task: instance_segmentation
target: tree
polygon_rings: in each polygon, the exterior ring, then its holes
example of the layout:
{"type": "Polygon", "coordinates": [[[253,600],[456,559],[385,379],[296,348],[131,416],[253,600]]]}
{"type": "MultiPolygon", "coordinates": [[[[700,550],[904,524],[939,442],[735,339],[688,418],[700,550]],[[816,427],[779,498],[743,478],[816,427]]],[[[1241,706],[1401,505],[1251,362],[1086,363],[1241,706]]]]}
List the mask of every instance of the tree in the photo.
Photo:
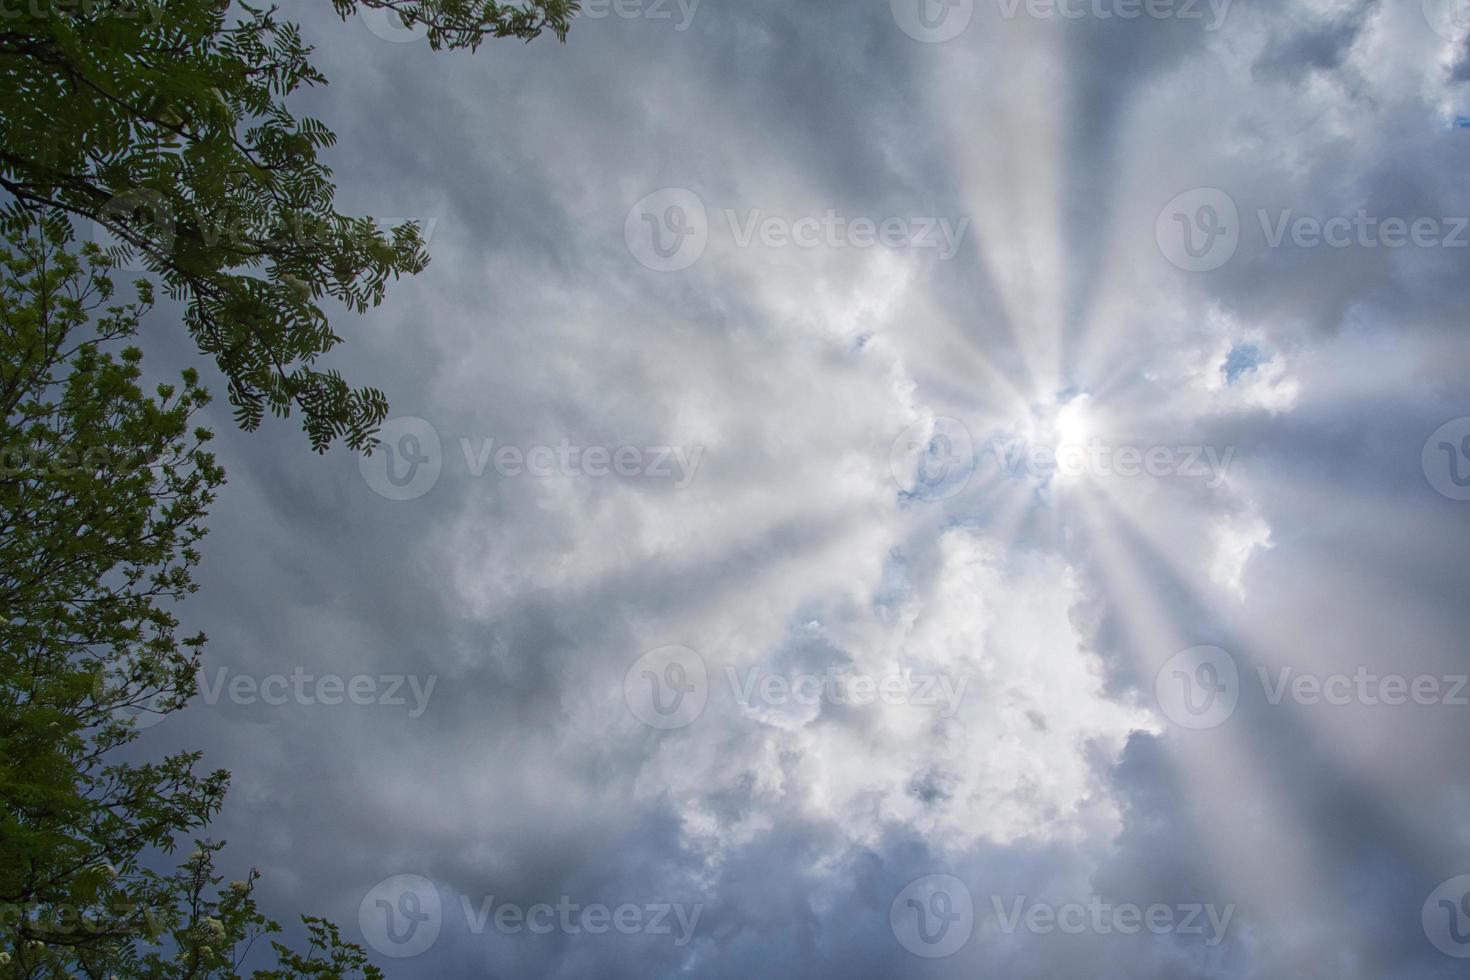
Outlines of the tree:
{"type": "MultiPolygon", "coordinates": [[[[118,751],[136,738],[135,712],[176,710],[192,691],[204,636],[181,637],[171,603],[192,592],[204,517],[224,474],[206,448],[211,434],[191,421],[208,399],[195,372],[186,370],[178,382],[143,390],[140,351],[130,344],[153,300],[150,284],[140,279],[132,302],[115,302],[109,259],[94,243],[68,250],[69,225],[56,218],[41,224],[10,222],[0,245],[0,802],[0,977],[232,977],[254,939],[280,931],[253,903],[254,874],[221,890],[212,862],[220,844],[205,841],[172,873],[152,867],[220,810],[229,773],[196,773],[200,753],[178,753],[154,764],[118,761],[118,751]]],[[[274,942],[276,964],[257,977],[380,975],[323,920],[307,918],[312,947],[304,956],[274,942]]]]}
{"type": "MultiPolygon", "coordinates": [[[[335,137],[320,120],[292,116],[285,102],[300,87],[324,84],[295,25],[277,19],[276,10],[223,0],[28,0],[0,18],[0,188],[14,197],[7,210],[11,218],[28,209],[51,209],[107,228],[141,259],[172,297],[186,302],[186,328],[223,371],[239,425],[253,430],[267,411],[282,417],[298,408],[312,446],[322,452],[340,437],[353,449],[371,448],[373,433],[388,411],[381,391],[352,387],[335,371],[318,369],[317,360],[339,342],[321,304],[334,300],[359,313],[380,302],[388,279],[422,271],[428,260],[417,226],[409,222],[384,233],[370,220],[336,213],[330,172],[317,156],[335,137]]],[[[535,38],[547,29],[563,41],[578,0],[524,0],[520,5],[481,0],[331,0],[344,19],[363,7],[392,10],[408,24],[424,24],[433,48],[475,48],[487,37],[535,38]]]]}

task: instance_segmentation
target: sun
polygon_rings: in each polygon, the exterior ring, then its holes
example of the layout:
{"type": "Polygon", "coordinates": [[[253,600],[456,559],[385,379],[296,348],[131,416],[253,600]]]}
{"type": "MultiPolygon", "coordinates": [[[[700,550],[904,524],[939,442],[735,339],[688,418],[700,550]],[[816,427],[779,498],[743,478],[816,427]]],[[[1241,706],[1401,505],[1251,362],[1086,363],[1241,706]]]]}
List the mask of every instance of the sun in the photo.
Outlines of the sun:
{"type": "Polygon", "coordinates": [[[1075,396],[1056,410],[1053,424],[1059,443],[1058,449],[1064,446],[1084,446],[1095,431],[1088,396],[1084,394],[1075,396]]]}

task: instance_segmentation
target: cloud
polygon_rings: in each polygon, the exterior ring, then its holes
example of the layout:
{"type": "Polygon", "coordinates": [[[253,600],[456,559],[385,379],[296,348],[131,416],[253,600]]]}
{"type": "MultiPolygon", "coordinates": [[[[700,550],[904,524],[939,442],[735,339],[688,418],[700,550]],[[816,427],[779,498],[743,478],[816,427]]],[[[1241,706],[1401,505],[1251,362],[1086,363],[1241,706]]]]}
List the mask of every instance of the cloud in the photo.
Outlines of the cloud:
{"type": "MultiPolygon", "coordinates": [[[[413,500],[381,497],[349,455],[310,456],[290,425],[243,437],[218,419],[231,482],[216,509],[202,589],[184,615],[211,634],[210,662],[244,673],[408,673],[439,678],[421,717],[375,705],[198,704],[146,733],[147,745],[198,745],[236,778],[219,834],[264,871],[271,915],[319,910],[360,936],[359,902],[391,875],[422,875],[443,899],[444,928],[427,953],[391,963],[394,975],[816,976],[1215,977],[1454,975],[1418,922],[1424,897],[1470,860],[1463,831],[1463,708],[1269,705],[1258,670],[1464,673],[1466,522],[1421,468],[1428,434],[1466,409],[1463,252],[1451,246],[1271,243],[1282,217],[1452,218],[1469,213],[1463,133],[1441,129],[1462,48],[1435,32],[1418,7],[1232,4],[1216,31],[1190,20],[1008,17],[982,4],[955,39],[931,45],[900,30],[889,4],[699,4],[684,31],[646,14],[579,20],[567,47],[488,45],[474,56],[438,55],[315,10],[301,14],[332,85],[307,100],[342,136],[332,160],[347,209],[437,216],[430,268],[364,319],[343,319],[339,367],[435,430],[439,476],[413,500]],[[909,430],[1044,440],[1069,404],[1086,405],[1086,433],[1116,446],[1216,453],[1221,478],[1090,473],[1064,481],[961,457],[944,494],[907,492],[894,477],[895,441],[909,430]],[[1191,935],[1006,930],[994,907],[1027,901],[1237,906],[1222,944],[1191,935]],[[658,933],[472,930],[461,909],[494,902],[702,905],[688,945],[658,933]],[[1178,651],[1208,643],[1232,653],[1243,679],[1235,714],[1216,730],[1182,730],[1154,704],[1157,670],[1178,651]],[[889,906],[911,881],[935,873],[960,879],[975,899],[973,933],[951,959],[919,959],[895,937],[889,906]],[[665,187],[692,192],[705,214],[702,254],[679,271],[649,269],[627,245],[630,208],[665,187]],[[690,479],[574,469],[502,474],[494,448],[698,449],[690,479]],[[1239,213],[1233,254],[1208,272],[1175,266],[1165,204],[1198,187],[1223,191],[1239,213]],[[706,703],[689,724],[654,729],[629,706],[629,684],[689,682],[690,674],[627,674],[643,654],[672,645],[698,654],[706,703]],[[953,251],[853,240],[857,218],[968,222],[953,251]],[[830,210],[844,220],[842,245],[741,240],[751,215],[826,229],[830,210]],[[854,678],[872,679],[872,701],[854,704],[854,678]]],[[[649,213],[674,243],[690,214],[649,213]]]]}

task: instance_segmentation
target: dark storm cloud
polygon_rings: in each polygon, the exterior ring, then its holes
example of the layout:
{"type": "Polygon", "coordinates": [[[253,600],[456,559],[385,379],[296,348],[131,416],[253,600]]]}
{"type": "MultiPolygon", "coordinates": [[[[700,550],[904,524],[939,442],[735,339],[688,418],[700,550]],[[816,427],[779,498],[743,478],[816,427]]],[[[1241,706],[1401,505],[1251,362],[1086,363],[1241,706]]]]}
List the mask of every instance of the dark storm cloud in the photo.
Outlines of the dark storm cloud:
{"type": "Polygon", "coordinates": [[[1340,68],[1350,48],[1360,35],[1364,22],[1373,10],[1373,4],[1368,4],[1324,24],[1310,26],[1276,38],[1258,58],[1252,70],[1267,79],[1300,82],[1307,73],[1313,71],[1331,71],[1340,68]]]}

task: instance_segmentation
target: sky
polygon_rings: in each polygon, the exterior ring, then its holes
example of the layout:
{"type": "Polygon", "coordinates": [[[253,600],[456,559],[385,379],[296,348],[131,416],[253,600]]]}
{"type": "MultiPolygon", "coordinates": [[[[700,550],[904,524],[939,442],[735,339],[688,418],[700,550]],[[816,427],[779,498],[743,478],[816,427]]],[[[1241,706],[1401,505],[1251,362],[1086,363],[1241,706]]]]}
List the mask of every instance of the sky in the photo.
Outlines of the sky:
{"type": "MultiPolygon", "coordinates": [[[[210,410],[229,481],[213,510],[198,591],[180,616],[211,636],[194,703],[144,730],[142,748],[198,747],[234,781],[213,835],[227,840],[226,873],[259,866],[269,915],[326,914],[394,977],[818,977],[1425,980],[1464,976],[1470,954],[1470,602],[1470,183],[1470,8],[1463,1],[991,0],[598,0],[577,19],[566,43],[490,41],[475,54],[443,52],[383,17],[336,18],[327,3],[288,4],[331,84],[292,103],[332,126],[339,210],[422,223],[433,262],[365,316],[338,313],[332,367],[386,392],[393,407],[378,454],[313,453],[293,419],[238,433],[222,400],[210,410]]],[[[161,363],[205,365],[161,308],[148,341],[161,363]]]]}

